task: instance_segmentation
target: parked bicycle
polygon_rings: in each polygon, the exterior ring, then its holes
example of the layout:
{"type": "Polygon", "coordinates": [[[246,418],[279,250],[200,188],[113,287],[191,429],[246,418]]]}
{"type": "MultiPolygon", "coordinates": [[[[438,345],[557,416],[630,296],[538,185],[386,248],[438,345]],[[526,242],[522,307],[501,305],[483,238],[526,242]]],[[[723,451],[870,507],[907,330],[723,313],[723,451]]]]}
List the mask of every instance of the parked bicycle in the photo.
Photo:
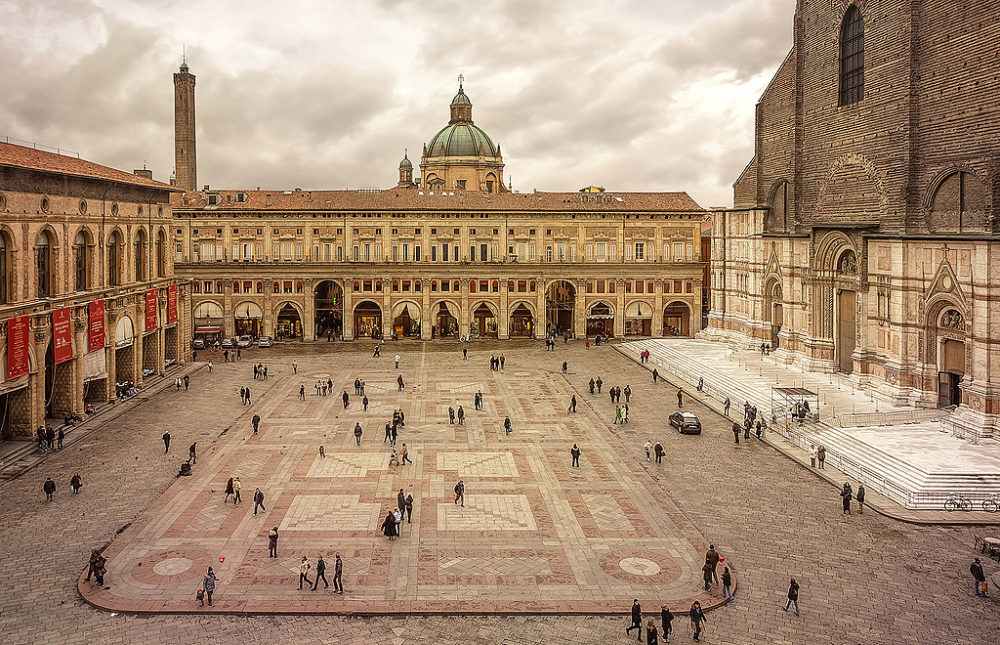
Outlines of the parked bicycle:
{"type": "Polygon", "coordinates": [[[983,510],[987,512],[996,512],[1000,511],[1000,493],[994,493],[987,497],[982,503],[983,510]]]}
{"type": "Polygon", "coordinates": [[[951,493],[945,502],[944,505],[945,510],[950,511],[960,510],[967,511],[971,510],[971,502],[970,500],[955,493],[951,493]]]}

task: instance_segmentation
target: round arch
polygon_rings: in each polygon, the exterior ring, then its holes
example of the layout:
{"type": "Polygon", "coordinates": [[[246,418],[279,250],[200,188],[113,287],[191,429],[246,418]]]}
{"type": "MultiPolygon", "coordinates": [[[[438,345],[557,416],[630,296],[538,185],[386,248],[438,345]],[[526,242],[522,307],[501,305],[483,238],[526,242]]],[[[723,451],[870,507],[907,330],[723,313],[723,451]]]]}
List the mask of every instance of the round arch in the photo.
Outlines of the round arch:
{"type": "Polygon", "coordinates": [[[586,332],[588,336],[602,336],[610,338],[614,336],[615,307],[610,302],[603,300],[599,300],[588,304],[586,311],[586,332]]]}
{"type": "Polygon", "coordinates": [[[407,299],[398,301],[394,304],[392,312],[393,320],[393,333],[395,338],[420,338],[421,334],[422,308],[415,300],[407,299]]]}
{"type": "Polygon", "coordinates": [[[927,385],[926,389],[937,389],[939,407],[959,406],[962,402],[962,391],[960,385],[968,368],[967,355],[968,312],[962,304],[946,294],[939,294],[928,302],[923,323],[925,369],[933,374],[933,378],[927,385]]]}
{"type": "Polygon", "coordinates": [[[546,282],[545,291],[545,315],[546,331],[547,335],[575,334],[575,315],[576,303],[578,295],[576,287],[569,279],[554,279],[546,282]]]}
{"type": "Polygon", "coordinates": [[[690,323],[691,309],[687,302],[680,300],[675,300],[670,302],[664,307],[663,314],[663,335],[667,337],[686,337],[690,336],[690,323]]]}
{"type": "Polygon", "coordinates": [[[652,336],[652,323],[654,308],[655,305],[644,299],[630,301],[625,308],[625,336],[652,336]]]}
{"type": "Polygon", "coordinates": [[[459,333],[459,321],[458,316],[461,310],[458,304],[454,300],[441,298],[435,301],[431,304],[430,313],[432,328],[432,338],[449,338],[458,337],[459,333]]]}
{"type": "Polygon", "coordinates": [[[314,332],[316,338],[320,338],[325,335],[329,341],[336,335],[342,335],[343,331],[344,299],[344,286],[340,281],[331,279],[318,281],[313,290],[314,332]]]}
{"type": "Polygon", "coordinates": [[[510,303],[509,308],[509,320],[508,335],[511,337],[524,337],[529,338],[533,337],[535,328],[535,307],[528,301],[523,300],[510,303]]]}
{"type": "Polygon", "coordinates": [[[275,318],[275,336],[280,339],[283,338],[298,339],[302,339],[302,311],[301,306],[291,301],[286,300],[276,305],[273,310],[275,318]]]}
{"type": "Polygon", "coordinates": [[[382,337],[382,307],[372,300],[362,300],[355,305],[353,310],[354,322],[354,338],[367,338],[378,339],[382,337]]]}
{"type": "Polygon", "coordinates": [[[470,324],[470,335],[475,335],[481,338],[498,338],[499,332],[498,307],[494,304],[485,300],[481,300],[473,304],[470,309],[470,317],[472,322],[470,324]]]}
{"type": "Polygon", "coordinates": [[[258,304],[252,301],[243,301],[235,306],[233,312],[235,334],[238,336],[248,335],[253,337],[257,337],[261,335],[263,331],[263,310],[258,304]]]}

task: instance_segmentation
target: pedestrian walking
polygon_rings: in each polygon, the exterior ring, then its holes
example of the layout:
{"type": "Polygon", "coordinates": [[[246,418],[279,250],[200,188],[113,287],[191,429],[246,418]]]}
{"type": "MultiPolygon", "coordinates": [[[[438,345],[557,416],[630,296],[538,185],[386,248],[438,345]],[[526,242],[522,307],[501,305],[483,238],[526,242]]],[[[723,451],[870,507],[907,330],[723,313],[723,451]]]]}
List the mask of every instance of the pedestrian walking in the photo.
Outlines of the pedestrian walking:
{"type": "Polygon", "coordinates": [[[661,464],[665,451],[661,443],[657,441],[654,446],[654,452],[656,463],[661,464]]]}
{"type": "Polygon", "coordinates": [[[312,590],[317,591],[319,580],[322,579],[325,585],[325,588],[329,588],[329,584],[325,577],[325,572],[326,564],[321,554],[317,561],[315,579],[312,590]]]}
{"type": "Polygon", "coordinates": [[[672,631],[672,621],[675,617],[666,605],[661,605],[661,630],[664,642],[669,642],[669,637],[672,631]]]}
{"type": "Polygon", "coordinates": [[[47,477],[43,485],[43,490],[46,496],[46,501],[51,502],[53,499],[53,495],[56,489],[55,482],[50,478],[52,477],[47,477]]]}
{"type": "Polygon", "coordinates": [[[189,462],[195,465],[197,456],[196,451],[196,441],[190,445],[189,450],[189,462]]]}
{"type": "Polygon", "coordinates": [[[631,391],[630,385],[626,385],[624,392],[626,403],[627,405],[630,401],[631,391]]]}
{"type": "Polygon", "coordinates": [[[397,379],[398,392],[399,391],[403,391],[404,387],[404,381],[402,376],[398,374],[397,379]]]}
{"type": "Polygon", "coordinates": [[[654,368],[653,372],[652,370],[652,375],[654,384],[658,382],[657,381],[659,376],[657,369],[654,368]]]}
{"type": "Polygon", "coordinates": [[[401,356],[397,353],[394,358],[395,369],[399,369],[400,360],[401,356]]]}
{"type": "Polygon", "coordinates": [[[456,485],[454,489],[455,495],[455,504],[458,504],[461,499],[461,506],[464,507],[464,498],[465,488],[464,481],[460,480],[456,485]]]}
{"type": "Polygon", "coordinates": [[[70,486],[71,492],[77,495],[82,487],[82,480],[79,474],[75,474],[71,477],[70,486]]]}
{"type": "Polygon", "coordinates": [[[239,478],[237,475],[233,484],[234,505],[238,505],[241,501],[241,483],[239,478]]]}
{"type": "Polygon", "coordinates": [[[562,373],[565,375],[567,373],[568,369],[568,364],[565,360],[562,364],[562,373]]]}
{"type": "Polygon", "coordinates": [[[356,423],[354,430],[354,434],[356,442],[359,447],[361,444],[362,433],[363,433],[360,423],[356,423]]]}
{"type": "Polygon", "coordinates": [[[228,503],[228,500],[230,496],[234,495],[234,478],[230,477],[227,482],[225,492],[224,503],[228,503]]]}
{"type": "Polygon", "coordinates": [[[651,459],[651,454],[652,446],[651,442],[647,440],[643,446],[647,461],[648,464],[651,459]]]}
{"type": "Polygon", "coordinates": [[[344,389],[342,396],[343,406],[344,410],[348,408],[350,402],[350,398],[348,393],[344,389]]]}
{"type": "Polygon", "coordinates": [[[188,391],[189,387],[190,380],[190,376],[186,374],[183,378],[185,391],[188,391]]]}
{"type": "Polygon", "coordinates": [[[342,581],[343,563],[340,553],[336,553],[335,566],[333,585],[334,585],[334,593],[344,594],[342,581]]]}
{"type": "Polygon", "coordinates": [[[501,353],[498,360],[499,362],[499,369],[502,370],[504,369],[505,361],[505,355],[501,353]]]}
{"type": "Polygon", "coordinates": [[[298,399],[301,400],[305,400],[305,390],[304,385],[300,385],[298,399]]]}
{"type": "Polygon", "coordinates": [[[823,469],[825,468],[824,464],[826,455],[826,450],[824,445],[820,445],[817,450],[817,456],[818,468],[823,469]]]}
{"type": "Polygon", "coordinates": [[[616,405],[615,410],[615,418],[612,424],[618,424],[622,423],[622,410],[620,406],[616,405]]]}
{"type": "Polygon", "coordinates": [[[367,411],[369,403],[369,400],[367,396],[364,396],[362,400],[363,406],[363,411],[367,411]]]}
{"type": "Polygon", "coordinates": [[[595,381],[592,377],[589,382],[589,392],[590,394],[594,394],[595,390],[595,381]]]}
{"type": "Polygon", "coordinates": [[[373,357],[380,357],[380,345],[376,344],[373,351],[373,357]]]}
{"type": "Polygon", "coordinates": [[[408,494],[403,501],[403,508],[405,511],[407,519],[407,523],[411,523],[412,513],[414,500],[412,494],[408,494]]]}
{"type": "Polygon", "coordinates": [[[251,400],[251,390],[248,386],[246,389],[246,405],[252,405],[251,400]]]}
{"type": "Polygon", "coordinates": [[[855,499],[858,504],[858,513],[863,515],[864,501],[866,493],[863,484],[859,484],[858,492],[855,495],[855,499]]]}
{"type": "Polygon", "coordinates": [[[678,389],[677,394],[677,403],[679,409],[683,406],[683,393],[681,389],[678,389]]]}
{"type": "Polygon", "coordinates": [[[603,383],[602,379],[599,376],[596,381],[597,391],[598,394],[600,394],[603,383]]]}
{"type": "Polygon", "coordinates": [[[169,447],[171,438],[169,431],[165,431],[162,437],[163,442],[165,447],[165,455],[169,451],[169,447]]]}
{"type": "Polygon", "coordinates": [[[713,578],[713,573],[711,564],[707,560],[704,565],[702,570],[703,572],[704,588],[706,591],[710,590],[713,578]]]}
{"type": "Polygon", "coordinates": [[[568,411],[569,412],[575,413],[576,411],[576,407],[577,403],[576,400],[575,395],[572,395],[568,411]]]}
{"type": "Polygon", "coordinates": [[[94,576],[98,585],[103,587],[104,583],[104,576],[106,572],[106,560],[98,549],[93,549],[89,561],[89,566],[86,581],[90,581],[92,575],[94,576]]]}
{"type": "Polygon", "coordinates": [[[810,466],[814,469],[816,466],[817,452],[817,448],[815,444],[811,444],[809,450],[810,466]]]}
{"type": "Polygon", "coordinates": [[[55,434],[53,428],[47,424],[45,429],[47,446],[49,451],[53,451],[55,447],[55,434]]]}
{"type": "Polygon", "coordinates": [[[581,453],[580,448],[574,442],[572,449],[571,448],[572,464],[570,464],[574,467],[579,467],[579,460],[581,453]]]}
{"type": "Polygon", "coordinates": [[[413,464],[412,460],[409,459],[408,455],[408,451],[405,442],[402,445],[400,453],[401,463],[402,465],[406,465],[408,463],[413,464]]]}
{"type": "Polygon", "coordinates": [[[731,427],[731,429],[734,435],[734,439],[736,444],[740,444],[740,433],[742,429],[739,424],[734,422],[731,427]]]}
{"type": "Polygon", "coordinates": [[[730,409],[731,403],[731,402],[729,397],[727,397],[724,402],[724,415],[728,417],[730,409]]]}
{"type": "Polygon", "coordinates": [[[389,511],[381,526],[381,531],[385,537],[387,537],[390,541],[396,537],[396,522],[395,517],[392,511],[389,511]]]}
{"type": "Polygon", "coordinates": [[[787,611],[794,602],[795,610],[795,616],[799,615],[798,597],[799,589],[799,585],[794,578],[791,578],[787,595],[787,601],[784,610],[787,611]]]}
{"type": "Polygon", "coordinates": [[[277,546],[279,534],[278,533],[278,527],[276,526],[269,531],[268,537],[268,541],[269,557],[277,558],[277,546]]]}
{"type": "Polygon", "coordinates": [[[460,404],[457,411],[458,425],[464,425],[465,418],[465,414],[464,409],[460,404]]]}
{"type": "Polygon", "coordinates": [[[255,414],[252,418],[253,434],[256,435],[258,434],[259,425],[261,420],[259,414],[255,414]]]}
{"type": "Polygon", "coordinates": [[[467,348],[463,348],[463,360],[467,360],[468,358],[468,350],[467,348]]]}
{"type": "Polygon", "coordinates": [[[850,507],[850,503],[853,497],[853,492],[849,483],[845,482],[840,494],[842,498],[843,506],[843,514],[851,514],[850,507]]]}
{"type": "Polygon", "coordinates": [[[638,599],[634,599],[631,609],[631,624],[626,629],[626,634],[629,634],[632,629],[637,629],[638,633],[637,640],[641,641],[642,631],[642,621],[641,606],[638,599]]]}
{"type": "Polygon", "coordinates": [[[210,360],[208,363],[209,372],[210,374],[213,372],[214,366],[213,362],[210,360]]]}
{"type": "Polygon", "coordinates": [[[257,516],[258,512],[258,507],[262,512],[266,512],[266,508],[265,508],[263,503],[264,499],[264,495],[260,489],[256,488],[253,498],[254,505],[253,516],[257,516]]]}
{"type": "Polygon", "coordinates": [[[383,444],[385,444],[389,442],[391,438],[391,423],[386,423],[384,428],[385,434],[383,444]]]}
{"type": "Polygon", "coordinates": [[[450,406],[449,405],[448,411],[449,421],[450,425],[455,423],[455,411],[454,407],[450,406]]]}
{"type": "Polygon", "coordinates": [[[174,382],[175,388],[175,390],[179,392],[181,387],[182,382],[180,378],[181,377],[176,377],[174,382]]]}
{"type": "Polygon", "coordinates": [[[64,434],[64,430],[61,426],[56,437],[57,443],[57,450],[63,450],[64,434]]]}
{"type": "Polygon", "coordinates": [[[693,640],[700,642],[700,636],[704,625],[707,621],[701,607],[700,602],[696,601],[692,605],[689,614],[690,619],[692,624],[692,628],[694,633],[693,640]]]}
{"type": "Polygon", "coordinates": [[[977,556],[970,567],[970,572],[974,579],[974,590],[976,596],[985,597],[987,596],[986,582],[985,575],[980,559],[977,556]]]}
{"type": "Polygon", "coordinates": [[[307,556],[303,555],[299,568],[300,573],[298,590],[303,590],[303,581],[308,585],[312,584],[308,577],[308,571],[310,570],[311,566],[307,559],[307,556]]]}
{"type": "Polygon", "coordinates": [[[320,459],[321,458],[326,458],[324,446],[320,445],[318,451],[320,459]]]}
{"type": "Polygon", "coordinates": [[[512,427],[510,417],[506,415],[504,422],[504,426],[505,434],[508,435],[512,433],[512,427]]]}
{"type": "MultiPolygon", "coordinates": [[[[216,583],[219,581],[215,574],[212,567],[208,567],[208,570],[203,579],[202,588],[207,597],[209,606],[212,606],[212,596],[215,590],[216,583]]],[[[200,606],[204,606],[204,600],[203,598],[200,606]]]]}
{"type": "Polygon", "coordinates": [[[719,578],[717,574],[717,566],[721,559],[720,555],[715,549],[714,545],[710,545],[709,549],[706,553],[706,561],[711,567],[713,580],[717,583],[719,582],[719,578]]]}
{"type": "Polygon", "coordinates": [[[725,567],[721,578],[723,587],[723,593],[724,597],[734,600],[734,596],[731,591],[732,580],[730,571],[728,567],[725,567]]]}

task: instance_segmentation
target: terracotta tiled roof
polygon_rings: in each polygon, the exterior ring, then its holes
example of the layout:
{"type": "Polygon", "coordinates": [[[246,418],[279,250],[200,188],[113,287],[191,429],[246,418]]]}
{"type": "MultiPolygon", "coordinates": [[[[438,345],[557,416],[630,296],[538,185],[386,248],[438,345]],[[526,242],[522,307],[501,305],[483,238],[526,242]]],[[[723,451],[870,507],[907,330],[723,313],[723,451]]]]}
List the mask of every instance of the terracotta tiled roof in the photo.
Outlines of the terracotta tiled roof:
{"type": "Polygon", "coordinates": [[[293,191],[272,190],[221,190],[173,195],[172,206],[179,209],[238,210],[440,210],[507,211],[610,211],[614,212],[655,211],[670,212],[704,210],[685,192],[631,192],[590,194],[575,192],[545,192],[490,194],[474,191],[441,192],[412,189],[389,189],[378,191],[354,190],[323,190],[311,191],[297,189],[293,191]],[[208,206],[208,194],[218,195],[218,205],[208,206]],[[237,201],[240,194],[244,195],[244,201],[237,201]]]}
{"type": "Polygon", "coordinates": [[[81,177],[92,178],[126,184],[158,188],[168,190],[177,190],[169,185],[82,159],[8,143],[0,142],[0,166],[8,166],[81,177]]]}

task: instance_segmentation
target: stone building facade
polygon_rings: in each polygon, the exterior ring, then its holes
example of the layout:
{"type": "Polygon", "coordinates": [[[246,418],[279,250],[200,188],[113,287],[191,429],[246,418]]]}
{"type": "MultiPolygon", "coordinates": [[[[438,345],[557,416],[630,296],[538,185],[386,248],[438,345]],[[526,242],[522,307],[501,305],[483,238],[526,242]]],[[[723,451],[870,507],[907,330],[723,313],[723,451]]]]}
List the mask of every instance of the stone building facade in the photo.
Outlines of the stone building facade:
{"type": "Polygon", "coordinates": [[[461,86],[450,104],[451,121],[426,144],[417,179],[406,155],[399,166],[399,184],[386,190],[329,191],[203,190],[173,196],[175,264],[178,275],[193,280],[194,334],[210,341],[239,335],[313,339],[326,337],[423,339],[463,337],[544,338],[547,331],[580,336],[689,336],[701,327],[703,261],[700,229],[706,214],[686,193],[612,193],[593,188],[574,193],[511,193],[502,183],[503,161],[492,139],[472,123],[472,104],[461,86]]]}
{"type": "Polygon", "coordinates": [[[993,435],[1000,425],[1000,245],[997,216],[1000,199],[1000,80],[995,69],[1000,30],[994,7],[983,3],[953,3],[940,0],[880,0],[816,2],[800,1],[794,14],[794,45],[757,104],[754,157],[734,185],[734,209],[714,212],[711,270],[713,295],[706,336],[743,343],[771,343],[778,358],[810,369],[842,372],[896,402],[957,408],[948,421],[957,432],[993,435]]]}
{"type": "Polygon", "coordinates": [[[106,402],[116,396],[115,382],[133,381],[138,388],[149,375],[163,375],[167,367],[190,359],[190,286],[173,279],[173,256],[170,252],[170,186],[152,180],[151,171],[138,170],[131,174],[76,158],[0,142],[0,382],[0,438],[26,439],[49,417],[60,421],[69,414],[83,415],[85,402],[106,402]]]}

